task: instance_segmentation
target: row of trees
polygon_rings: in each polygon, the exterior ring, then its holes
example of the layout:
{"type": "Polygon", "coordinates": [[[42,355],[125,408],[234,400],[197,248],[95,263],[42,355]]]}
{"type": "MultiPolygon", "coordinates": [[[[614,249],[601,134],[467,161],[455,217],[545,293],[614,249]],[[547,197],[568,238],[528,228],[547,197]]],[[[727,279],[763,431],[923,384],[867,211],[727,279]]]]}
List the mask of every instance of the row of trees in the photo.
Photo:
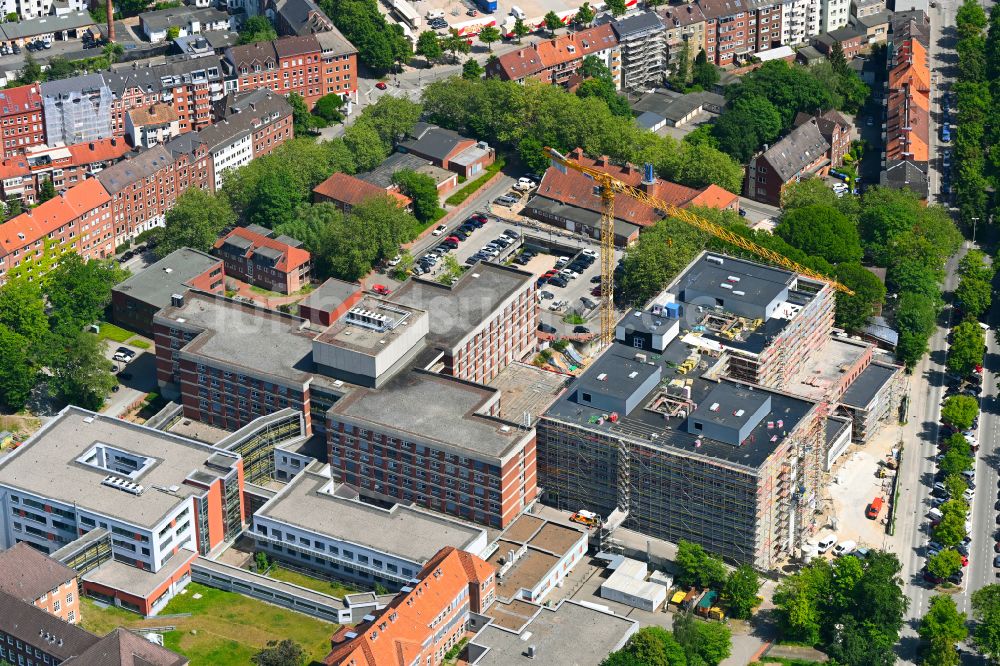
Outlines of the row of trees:
{"type": "Polygon", "coordinates": [[[644,627],[631,637],[625,647],[611,654],[602,662],[601,666],[716,666],[731,654],[731,631],[725,623],[700,621],[688,613],[681,613],[674,616],[672,632],[658,626],[644,627]]]}
{"type": "MultiPolygon", "coordinates": [[[[705,125],[685,138],[691,143],[706,143],[718,148],[741,163],[746,163],[765,144],[773,142],[790,129],[798,112],[813,114],[818,109],[840,109],[855,113],[868,97],[869,90],[856,73],[849,68],[841,50],[838,59],[836,50],[831,60],[811,66],[792,65],[782,60],[770,61],[744,76],[741,82],[726,89],[729,106],[713,125],[705,125]]],[[[695,61],[695,72],[704,72],[706,68],[695,61]]]]}
{"type": "Polygon", "coordinates": [[[866,558],[842,557],[831,563],[825,560],[816,560],[782,581],[775,590],[774,601],[785,639],[821,647],[837,663],[846,666],[890,666],[895,663],[894,650],[909,602],[902,592],[901,565],[894,553],[871,551],[866,558]]]}
{"type": "Polygon", "coordinates": [[[694,187],[700,187],[712,183],[734,192],[740,191],[743,175],[740,165],[726,155],[708,145],[694,145],[659,136],[638,128],[630,117],[616,115],[600,95],[577,96],[558,87],[532,81],[523,85],[494,79],[468,80],[455,77],[428,85],[423,94],[423,105],[429,121],[501,147],[516,150],[525,164],[534,171],[543,171],[549,164],[541,149],[547,145],[564,152],[581,146],[590,155],[606,155],[619,162],[652,163],[662,178],[694,187]]]}
{"type": "Polygon", "coordinates": [[[762,584],[756,571],[750,565],[743,565],[729,572],[720,558],[705,551],[702,546],[681,539],[678,545],[675,563],[677,570],[676,584],[682,588],[714,589],[720,591],[722,601],[728,609],[731,616],[740,619],[749,619],[760,601],[758,593],[762,584]]]}
{"type": "Polygon", "coordinates": [[[973,217],[985,222],[988,202],[987,187],[991,180],[996,185],[997,168],[987,169],[987,159],[998,165],[997,157],[987,157],[987,149],[1000,134],[1000,113],[993,103],[991,83],[1000,79],[1000,8],[991,10],[989,34],[983,33],[987,26],[987,17],[982,7],[974,0],[965,0],[956,13],[958,68],[958,81],[953,88],[957,109],[957,122],[953,130],[956,168],[955,184],[956,200],[963,223],[973,225],[973,217]],[[987,178],[990,171],[993,178],[987,178]]]}
{"type": "Polygon", "coordinates": [[[103,343],[94,335],[83,329],[101,319],[111,299],[111,288],[127,275],[112,262],[100,260],[85,261],[74,253],[64,257],[56,268],[47,274],[41,285],[21,279],[12,280],[0,288],[0,387],[0,403],[15,411],[26,406],[39,379],[44,376],[51,396],[90,409],[98,409],[116,381],[103,354],[103,343]],[[45,302],[51,307],[46,313],[45,302]]]}
{"type": "Polygon", "coordinates": [[[358,59],[364,64],[377,72],[385,72],[409,60],[412,55],[410,43],[399,24],[387,21],[379,10],[376,0],[321,0],[320,6],[333,21],[337,27],[358,50],[358,59]]]}
{"type": "MultiPolygon", "coordinates": [[[[927,612],[922,619],[918,630],[922,643],[922,663],[929,666],[957,666],[960,662],[956,647],[969,636],[966,615],[959,611],[953,598],[944,594],[932,598],[927,612]]],[[[973,643],[979,652],[990,660],[995,662],[1000,656],[1000,585],[992,584],[973,592],[971,603],[972,613],[975,624],[972,634],[973,643]]]]}

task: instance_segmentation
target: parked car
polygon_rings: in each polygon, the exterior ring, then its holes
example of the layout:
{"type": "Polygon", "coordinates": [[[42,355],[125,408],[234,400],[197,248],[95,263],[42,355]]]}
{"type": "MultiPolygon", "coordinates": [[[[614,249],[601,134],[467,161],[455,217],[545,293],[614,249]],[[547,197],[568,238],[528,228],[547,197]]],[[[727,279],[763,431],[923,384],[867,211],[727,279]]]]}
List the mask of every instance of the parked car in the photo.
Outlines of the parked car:
{"type": "Polygon", "coordinates": [[[591,332],[589,328],[585,326],[581,325],[574,326],[573,332],[577,334],[588,334],[591,332]]]}
{"type": "Polygon", "coordinates": [[[835,535],[828,535],[822,538],[817,544],[817,548],[819,553],[825,553],[831,549],[837,543],[837,539],[835,535]]]}
{"type": "Polygon", "coordinates": [[[535,184],[531,179],[524,177],[520,177],[513,187],[518,190],[525,192],[529,191],[535,188],[535,184]]]}
{"type": "Polygon", "coordinates": [[[554,299],[554,294],[551,292],[545,290],[539,291],[540,299],[545,300],[549,300],[554,299]]]}
{"type": "Polygon", "coordinates": [[[494,203],[506,207],[512,206],[520,201],[508,195],[503,195],[494,200],[494,203]]]}
{"type": "Polygon", "coordinates": [[[502,233],[506,236],[510,238],[515,240],[520,238],[520,234],[516,231],[508,229],[502,233]]]}
{"type": "Polygon", "coordinates": [[[392,292],[387,286],[380,284],[375,284],[372,288],[373,292],[379,295],[388,295],[392,292]]]}
{"type": "Polygon", "coordinates": [[[558,331],[556,328],[548,324],[544,323],[539,323],[538,330],[545,333],[554,334],[558,331]]]}
{"type": "Polygon", "coordinates": [[[588,309],[595,309],[599,304],[589,298],[585,297],[581,297],[580,300],[584,307],[588,309]]]}

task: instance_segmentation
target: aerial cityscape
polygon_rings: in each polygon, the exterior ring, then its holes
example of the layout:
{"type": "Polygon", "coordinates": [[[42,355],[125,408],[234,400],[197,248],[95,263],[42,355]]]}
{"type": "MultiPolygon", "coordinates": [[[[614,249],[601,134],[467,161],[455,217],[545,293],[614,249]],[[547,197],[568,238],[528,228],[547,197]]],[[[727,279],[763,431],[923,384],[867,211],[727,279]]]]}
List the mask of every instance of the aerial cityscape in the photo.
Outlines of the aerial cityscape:
{"type": "Polygon", "coordinates": [[[993,311],[1000,171],[1000,6],[981,0],[379,0],[3,0],[0,45],[0,666],[509,666],[536,663],[557,666],[977,666],[1000,662],[1000,318],[993,311]]]}

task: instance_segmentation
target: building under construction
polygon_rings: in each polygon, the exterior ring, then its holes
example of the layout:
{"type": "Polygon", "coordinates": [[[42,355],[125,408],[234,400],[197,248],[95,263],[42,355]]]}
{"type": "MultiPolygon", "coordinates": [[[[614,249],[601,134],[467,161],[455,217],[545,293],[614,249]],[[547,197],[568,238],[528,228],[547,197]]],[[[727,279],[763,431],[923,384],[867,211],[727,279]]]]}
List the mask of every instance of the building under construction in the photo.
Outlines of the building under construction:
{"type": "Polygon", "coordinates": [[[731,560],[771,570],[792,555],[823,525],[818,511],[828,457],[826,418],[838,398],[811,385],[812,395],[791,386],[805,360],[818,358],[832,336],[833,292],[829,285],[782,270],[714,253],[702,253],[646,310],[630,312],[617,324],[615,341],[560,397],[538,422],[538,467],[544,502],[562,509],[594,511],[603,517],[604,548],[613,546],[612,530],[620,524],[668,541],[691,540],[731,560]]]}

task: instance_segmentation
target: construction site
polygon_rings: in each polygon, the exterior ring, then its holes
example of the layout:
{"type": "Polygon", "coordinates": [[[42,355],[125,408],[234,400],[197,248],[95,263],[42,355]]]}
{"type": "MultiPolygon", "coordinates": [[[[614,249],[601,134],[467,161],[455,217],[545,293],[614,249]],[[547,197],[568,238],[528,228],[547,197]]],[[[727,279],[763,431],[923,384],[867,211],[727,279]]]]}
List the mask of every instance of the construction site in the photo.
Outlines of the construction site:
{"type": "Polygon", "coordinates": [[[715,253],[703,253],[643,309],[631,311],[617,323],[613,342],[571,383],[538,422],[538,469],[543,502],[560,509],[596,513],[594,537],[600,550],[615,552],[615,530],[621,526],[668,541],[690,540],[730,560],[772,571],[801,553],[802,545],[827,524],[828,471],[852,438],[857,443],[892,415],[891,404],[898,403],[899,367],[875,359],[871,345],[844,338],[833,329],[834,295],[830,284],[785,270],[715,253]],[[863,430],[849,427],[856,415],[866,420],[863,430]]]}

